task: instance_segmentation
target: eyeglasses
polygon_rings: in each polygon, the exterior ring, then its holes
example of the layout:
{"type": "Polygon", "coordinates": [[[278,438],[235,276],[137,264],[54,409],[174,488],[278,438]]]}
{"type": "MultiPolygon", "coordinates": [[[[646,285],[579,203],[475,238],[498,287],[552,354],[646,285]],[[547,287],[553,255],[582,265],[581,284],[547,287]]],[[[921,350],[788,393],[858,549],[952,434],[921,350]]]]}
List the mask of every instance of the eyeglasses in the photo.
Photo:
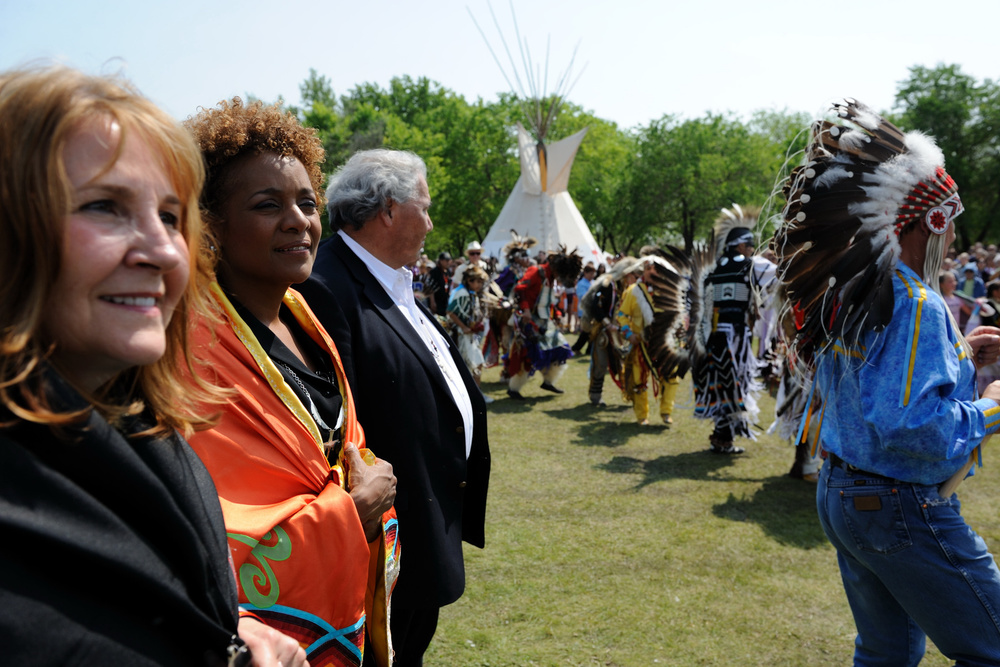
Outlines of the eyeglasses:
{"type": "Polygon", "coordinates": [[[468,254],[470,256],[480,256],[482,252],[478,251],[469,251],[468,254]]]}

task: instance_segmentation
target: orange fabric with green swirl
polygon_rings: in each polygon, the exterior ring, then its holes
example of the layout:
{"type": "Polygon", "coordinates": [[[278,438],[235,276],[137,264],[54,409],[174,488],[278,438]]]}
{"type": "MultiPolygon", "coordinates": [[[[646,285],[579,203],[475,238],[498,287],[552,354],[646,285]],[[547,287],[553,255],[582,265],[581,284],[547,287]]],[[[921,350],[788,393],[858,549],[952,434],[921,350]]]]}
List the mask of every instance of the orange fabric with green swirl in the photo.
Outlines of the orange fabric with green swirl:
{"type": "MultiPolygon", "coordinates": [[[[379,664],[388,665],[387,600],[398,567],[395,510],[383,516],[384,533],[369,545],[352,499],[344,489],[343,462],[333,467],[327,462],[315,423],[221,291],[213,285],[213,292],[228,322],[213,333],[205,325],[197,326],[191,341],[197,357],[209,363],[198,371],[209,381],[235,390],[236,395],[222,410],[218,426],[189,440],[213,476],[221,501],[240,595],[240,605],[267,623],[300,640],[313,667],[362,664],[365,619],[379,627],[369,627],[379,664]]],[[[336,347],[298,294],[289,289],[284,301],[310,336],[329,353],[335,365],[344,408],[343,439],[364,448],[365,440],[336,347]]],[[[362,448],[362,453],[369,461],[373,454],[362,448]]]]}

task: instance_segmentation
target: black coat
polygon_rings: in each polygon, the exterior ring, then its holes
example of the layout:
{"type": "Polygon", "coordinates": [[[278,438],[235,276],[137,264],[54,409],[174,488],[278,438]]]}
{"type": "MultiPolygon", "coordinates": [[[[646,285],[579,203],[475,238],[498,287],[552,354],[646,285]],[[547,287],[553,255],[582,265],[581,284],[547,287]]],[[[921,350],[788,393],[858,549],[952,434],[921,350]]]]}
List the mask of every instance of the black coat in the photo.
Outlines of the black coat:
{"type": "MultiPolygon", "coordinates": [[[[0,663],[14,665],[225,665],[226,649],[237,630],[237,597],[219,501],[209,473],[181,437],[128,439],[93,412],[84,427],[65,428],[66,437],[58,437],[50,427],[21,421],[0,432],[0,663]]],[[[81,408],[88,404],[57,375],[48,373],[54,407],[81,408]]],[[[137,422],[129,430],[141,430],[137,422]]]]}
{"type": "Polygon", "coordinates": [[[464,591],[465,579],[461,541],[483,548],[486,501],[490,467],[485,401],[451,341],[427,310],[417,304],[446,340],[470,396],[475,417],[471,453],[466,460],[463,422],[443,375],[426,346],[367,267],[338,235],[321,244],[311,279],[298,287],[339,348],[369,448],[379,457],[391,463],[397,479],[396,506],[401,544],[400,573],[393,599],[405,608],[439,607],[457,600],[464,591]]]}

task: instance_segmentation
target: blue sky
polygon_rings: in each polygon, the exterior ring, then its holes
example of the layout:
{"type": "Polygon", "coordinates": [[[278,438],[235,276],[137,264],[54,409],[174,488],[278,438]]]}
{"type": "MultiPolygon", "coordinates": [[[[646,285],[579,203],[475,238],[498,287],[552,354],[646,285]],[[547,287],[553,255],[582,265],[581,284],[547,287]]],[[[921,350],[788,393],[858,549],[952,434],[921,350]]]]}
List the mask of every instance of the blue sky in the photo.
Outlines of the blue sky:
{"type": "MultiPolygon", "coordinates": [[[[550,84],[565,69],[578,45],[574,71],[579,77],[569,97],[598,116],[631,128],[670,113],[693,119],[711,111],[746,115],[759,108],[819,113],[835,97],[852,96],[882,110],[890,108],[896,87],[913,65],[957,64],[976,79],[1000,79],[1000,49],[995,35],[1000,16],[998,0],[815,2],[808,0],[717,1],[623,0],[570,2],[513,0],[520,31],[542,70],[548,43],[550,84]]],[[[252,94],[269,101],[299,102],[298,87],[312,68],[331,79],[336,93],[343,93],[362,81],[385,86],[394,75],[426,76],[470,99],[492,99],[509,88],[468,13],[473,13],[496,51],[502,49],[486,0],[267,2],[253,0],[219,3],[210,0],[161,2],[0,0],[0,70],[40,58],[54,59],[91,72],[122,72],[150,97],[180,119],[232,95],[252,94]]],[[[515,40],[509,1],[493,0],[493,10],[508,41],[515,40]]]]}

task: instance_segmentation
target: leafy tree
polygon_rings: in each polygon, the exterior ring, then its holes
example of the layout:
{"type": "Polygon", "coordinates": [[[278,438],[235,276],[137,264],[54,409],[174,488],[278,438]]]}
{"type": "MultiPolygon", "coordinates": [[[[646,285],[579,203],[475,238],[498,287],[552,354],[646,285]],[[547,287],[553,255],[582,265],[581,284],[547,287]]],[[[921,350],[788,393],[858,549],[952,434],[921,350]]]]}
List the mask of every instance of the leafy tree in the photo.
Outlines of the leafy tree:
{"type": "Polygon", "coordinates": [[[800,112],[791,112],[786,109],[780,112],[771,110],[759,110],[752,115],[748,128],[752,133],[765,137],[781,150],[784,162],[781,177],[785,176],[800,162],[809,139],[812,118],[807,114],[800,112]]]}
{"type": "Polygon", "coordinates": [[[940,64],[933,68],[918,66],[910,68],[910,77],[899,84],[894,102],[900,126],[905,129],[918,129],[934,137],[945,156],[946,168],[958,183],[965,210],[957,226],[960,247],[968,247],[972,241],[983,241],[992,230],[990,224],[1000,213],[1000,108],[1000,85],[988,79],[979,85],[973,77],[962,72],[958,65],[940,64]]]}
{"type": "Polygon", "coordinates": [[[317,104],[322,105],[335,112],[338,108],[337,100],[333,89],[331,80],[325,76],[320,76],[314,68],[310,68],[310,72],[307,78],[299,87],[300,95],[304,106],[307,110],[317,104]]]}
{"type": "MultiPolygon", "coordinates": [[[[625,131],[571,103],[565,101],[547,131],[546,142],[554,142],[585,127],[589,129],[574,163],[569,190],[602,248],[631,253],[644,243],[668,241],[688,245],[698,236],[706,236],[719,209],[732,203],[759,204],[767,198],[786,158],[806,141],[797,131],[809,123],[802,117],[782,112],[761,112],[747,125],[727,116],[712,116],[683,123],[668,115],[637,131],[625,131]]],[[[495,220],[519,176],[516,123],[531,127],[524,106],[513,94],[501,94],[496,102],[469,101],[427,78],[396,77],[386,89],[374,83],[361,83],[338,98],[329,79],[313,70],[300,87],[302,107],[293,109],[305,124],[317,130],[327,152],[326,171],[331,172],[358,150],[383,146],[414,151],[426,161],[435,227],[426,241],[429,255],[444,250],[459,254],[470,240],[482,241],[495,220]]]]}
{"type": "Polygon", "coordinates": [[[448,128],[440,156],[447,175],[436,207],[436,226],[442,227],[442,235],[450,239],[450,246],[461,251],[469,241],[481,241],[486,235],[499,213],[518,176],[519,170],[516,152],[512,148],[512,137],[509,123],[510,108],[504,100],[489,104],[479,100],[474,104],[461,106],[457,105],[449,109],[448,128]]]}
{"type": "Polygon", "coordinates": [[[510,153],[509,106],[505,101],[490,105],[479,101],[471,106],[462,97],[426,78],[397,77],[392,80],[386,90],[374,83],[360,83],[338,99],[334,94],[329,79],[311,70],[309,77],[300,87],[304,107],[296,110],[304,124],[316,128],[327,152],[325,171],[332,172],[358,150],[382,147],[414,151],[428,164],[428,184],[434,207],[432,212],[435,228],[428,237],[428,252],[435,255],[439,250],[461,251],[469,241],[483,239],[517,176],[516,155],[510,153]]]}
{"type": "Polygon", "coordinates": [[[685,247],[690,247],[696,237],[708,237],[719,210],[732,204],[761,205],[768,199],[782,166],[786,148],[767,136],[728,116],[710,114],[702,119],[679,121],[670,115],[654,121],[640,131],[636,154],[630,165],[628,182],[624,185],[623,203],[617,222],[618,242],[627,252],[649,241],[682,241],[685,247]]]}
{"type": "Polygon", "coordinates": [[[403,77],[392,81],[388,91],[378,91],[370,87],[361,90],[361,98],[376,104],[392,119],[385,132],[385,145],[392,148],[411,150],[422,156],[428,165],[429,184],[434,205],[432,216],[435,222],[435,230],[428,236],[428,250],[432,254],[444,249],[460,254],[470,240],[483,240],[517,177],[516,158],[510,151],[512,141],[508,124],[511,108],[506,100],[486,105],[480,100],[470,106],[462,97],[423,78],[415,80],[403,77]]]}

